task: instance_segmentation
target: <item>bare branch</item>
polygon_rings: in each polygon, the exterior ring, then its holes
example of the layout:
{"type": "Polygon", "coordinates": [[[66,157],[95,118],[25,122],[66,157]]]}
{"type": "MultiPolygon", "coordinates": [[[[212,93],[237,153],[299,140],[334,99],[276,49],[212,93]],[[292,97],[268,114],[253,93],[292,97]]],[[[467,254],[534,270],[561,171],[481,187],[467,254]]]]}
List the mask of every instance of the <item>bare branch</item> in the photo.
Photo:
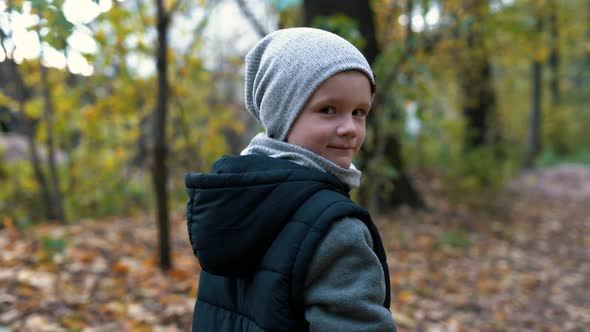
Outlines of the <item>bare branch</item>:
{"type": "Polygon", "coordinates": [[[195,47],[207,24],[208,19],[211,13],[219,1],[209,1],[205,7],[204,11],[203,16],[199,22],[195,26],[194,32],[189,35],[193,38],[188,44],[187,50],[192,51],[195,47]]]}
{"type": "Polygon", "coordinates": [[[163,2],[162,0],[156,0],[157,12],[158,17],[163,16],[165,16],[165,11],[164,7],[163,2]]]}
{"type": "Polygon", "coordinates": [[[5,56],[8,58],[9,58],[9,55],[5,47],[4,42],[4,41],[7,37],[4,31],[0,27],[0,46],[4,52],[5,56]]]}
{"type": "Polygon", "coordinates": [[[237,3],[239,7],[243,14],[250,23],[256,32],[259,36],[261,38],[267,35],[268,33],[262,26],[247,6],[244,1],[245,0],[236,0],[237,3]]]}

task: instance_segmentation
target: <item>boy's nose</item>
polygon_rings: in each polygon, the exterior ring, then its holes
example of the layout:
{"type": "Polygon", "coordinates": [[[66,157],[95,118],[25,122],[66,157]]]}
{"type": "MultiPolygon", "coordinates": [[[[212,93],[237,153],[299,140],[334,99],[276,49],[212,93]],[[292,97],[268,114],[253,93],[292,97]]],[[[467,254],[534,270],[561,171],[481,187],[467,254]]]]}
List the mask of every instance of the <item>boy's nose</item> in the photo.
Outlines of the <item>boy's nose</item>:
{"type": "Polygon", "coordinates": [[[348,136],[355,137],[357,134],[357,129],[352,115],[348,115],[348,116],[343,117],[338,126],[337,131],[338,135],[343,136],[348,136]]]}

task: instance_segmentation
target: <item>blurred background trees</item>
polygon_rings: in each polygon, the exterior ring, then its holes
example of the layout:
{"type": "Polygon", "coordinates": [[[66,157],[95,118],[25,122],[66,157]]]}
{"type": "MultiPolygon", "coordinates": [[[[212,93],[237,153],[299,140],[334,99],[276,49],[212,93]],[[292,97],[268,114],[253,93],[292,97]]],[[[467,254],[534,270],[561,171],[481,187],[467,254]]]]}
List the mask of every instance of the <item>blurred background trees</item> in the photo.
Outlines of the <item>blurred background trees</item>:
{"type": "Polygon", "coordinates": [[[402,205],[427,207],[412,179],[441,182],[456,199],[472,205],[493,198],[494,191],[523,168],[541,167],[560,162],[590,163],[590,62],[590,3],[586,0],[420,0],[323,1],[284,0],[136,1],[98,0],[0,0],[0,176],[0,217],[24,226],[50,220],[72,223],[82,218],[150,212],[159,219],[164,256],[169,211],[182,211],[186,200],[182,179],[186,171],[207,171],[213,161],[222,154],[239,152],[259,129],[244,109],[242,81],[243,56],[261,35],[281,27],[314,26],[337,32],[360,48],[375,68],[378,85],[365,148],[356,165],[365,173],[361,189],[355,194],[363,204],[382,211],[402,205]]]}

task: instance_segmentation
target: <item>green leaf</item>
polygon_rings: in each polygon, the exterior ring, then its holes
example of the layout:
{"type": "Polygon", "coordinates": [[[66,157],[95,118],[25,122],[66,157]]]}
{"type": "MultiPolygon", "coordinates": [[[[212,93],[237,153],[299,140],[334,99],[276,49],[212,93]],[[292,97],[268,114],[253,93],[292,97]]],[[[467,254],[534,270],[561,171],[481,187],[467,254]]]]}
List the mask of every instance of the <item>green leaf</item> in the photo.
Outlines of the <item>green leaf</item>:
{"type": "Polygon", "coordinates": [[[45,0],[31,0],[30,2],[33,9],[39,13],[41,13],[46,10],[48,6],[48,2],[45,0]]]}
{"type": "Polygon", "coordinates": [[[65,15],[64,14],[62,10],[58,11],[54,21],[53,22],[57,28],[61,29],[62,31],[67,32],[68,35],[73,31],[74,27],[74,25],[66,19],[65,15]]]}

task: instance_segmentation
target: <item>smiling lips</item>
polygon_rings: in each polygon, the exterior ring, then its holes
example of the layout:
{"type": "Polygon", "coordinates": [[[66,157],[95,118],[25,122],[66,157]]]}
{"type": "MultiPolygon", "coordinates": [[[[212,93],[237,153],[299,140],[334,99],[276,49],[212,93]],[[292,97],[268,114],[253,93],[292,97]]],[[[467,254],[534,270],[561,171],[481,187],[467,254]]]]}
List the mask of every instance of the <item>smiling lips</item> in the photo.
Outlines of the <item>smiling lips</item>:
{"type": "Polygon", "coordinates": [[[341,150],[354,150],[354,146],[344,145],[329,145],[328,148],[336,149],[341,150]]]}

